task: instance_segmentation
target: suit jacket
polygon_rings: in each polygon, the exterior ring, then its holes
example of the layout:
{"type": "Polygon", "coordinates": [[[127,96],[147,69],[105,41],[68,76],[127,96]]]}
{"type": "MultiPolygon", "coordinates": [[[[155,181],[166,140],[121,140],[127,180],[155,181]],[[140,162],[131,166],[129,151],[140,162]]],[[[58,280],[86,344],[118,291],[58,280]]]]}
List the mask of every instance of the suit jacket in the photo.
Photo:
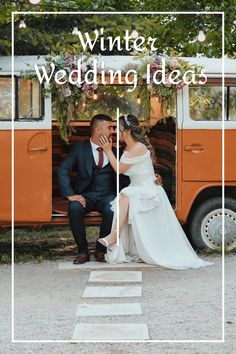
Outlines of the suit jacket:
{"type": "MultiPolygon", "coordinates": [[[[58,181],[61,194],[64,197],[83,193],[92,181],[94,160],[90,140],[75,143],[69,155],[60,165],[57,170],[58,181]],[[73,170],[77,171],[76,185],[74,190],[71,185],[70,172],[73,170]]],[[[129,184],[129,178],[120,174],[120,187],[119,189],[123,188],[129,184]]],[[[116,173],[114,170],[113,174],[114,182],[114,190],[116,190],[116,173]]],[[[116,157],[117,150],[116,148],[112,148],[113,152],[116,157]]],[[[122,149],[119,152],[119,159],[122,154],[122,149]]]]}

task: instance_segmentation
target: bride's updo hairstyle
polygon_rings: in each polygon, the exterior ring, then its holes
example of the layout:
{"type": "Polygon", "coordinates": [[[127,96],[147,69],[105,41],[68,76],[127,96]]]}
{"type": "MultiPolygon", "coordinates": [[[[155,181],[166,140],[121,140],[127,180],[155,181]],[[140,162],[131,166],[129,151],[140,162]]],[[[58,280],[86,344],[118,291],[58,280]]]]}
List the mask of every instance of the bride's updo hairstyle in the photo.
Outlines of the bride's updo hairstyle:
{"type": "Polygon", "coordinates": [[[129,130],[131,135],[134,140],[141,143],[145,145],[150,152],[151,157],[153,164],[154,162],[155,164],[156,160],[155,152],[148,138],[145,134],[141,127],[140,127],[138,118],[136,116],[129,114],[126,115],[119,118],[119,123],[122,130],[129,130]]]}

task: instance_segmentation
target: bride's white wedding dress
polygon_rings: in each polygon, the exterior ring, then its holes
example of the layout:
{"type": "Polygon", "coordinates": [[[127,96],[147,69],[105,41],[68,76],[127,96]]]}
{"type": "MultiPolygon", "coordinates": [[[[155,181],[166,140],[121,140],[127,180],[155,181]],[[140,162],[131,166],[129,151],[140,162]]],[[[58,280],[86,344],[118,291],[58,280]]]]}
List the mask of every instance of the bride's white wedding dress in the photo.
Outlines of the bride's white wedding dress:
{"type": "MultiPolygon", "coordinates": [[[[128,218],[120,233],[119,245],[115,245],[108,249],[105,258],[107,262],[112,264],[119,263],[130,262],[139,258],[146,263],[151,264],[157,264],[170,269],[181,269],[205,267],[214,264],[214,263],[204,261],[197,256],[186,236],[173,210],[165,191],[162,186],[154,184],[154,180],[156,179],[150,155],[149,149],[145,154],[139,157],[131,158],[126,157],[126,152],[123,153],[120,162],[132,165],[124,174],[130,177],[130,185],[119,192],[129,197],[129,203],[128,218]]],[[[113,227],[116,220],[116,214],[117,198],[111,203],[111,207],[114,212],[113,227]]]]}

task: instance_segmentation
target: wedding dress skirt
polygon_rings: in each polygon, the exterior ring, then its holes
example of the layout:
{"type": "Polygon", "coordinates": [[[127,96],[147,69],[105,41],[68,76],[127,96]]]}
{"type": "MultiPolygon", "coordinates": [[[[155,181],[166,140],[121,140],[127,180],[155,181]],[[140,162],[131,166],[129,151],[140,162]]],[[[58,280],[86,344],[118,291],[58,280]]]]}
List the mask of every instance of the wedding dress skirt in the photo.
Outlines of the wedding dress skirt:
{"type": "MultiPolygon", "coordinates": [[[[120,194],[124,194],[128,197],[129,203],[128,218],[119,235],[119,245],[113,245],[107,252],[105,256],[106,261],[112,264],[130,262],[139,258],[144,262],[150,264],[157,264],[170,269],[181,269],[205,267],[214,264],[214,263],[204,261],[197,256],[186,236],[173,210],[165,191],[162,186],[154,184],[154,180],[156,179],[149,150],[143,155],[132,159],[125,156],[126,152],[122,155],[120,162],[132,165],[125,173],[129,177],[131,182],[129,186],[121,190],[120,194]]],[[[113,228],[116,221],[117,209],[117,198],[111,202],[111,207],[114,213],[113,222],[113,228]]]]}

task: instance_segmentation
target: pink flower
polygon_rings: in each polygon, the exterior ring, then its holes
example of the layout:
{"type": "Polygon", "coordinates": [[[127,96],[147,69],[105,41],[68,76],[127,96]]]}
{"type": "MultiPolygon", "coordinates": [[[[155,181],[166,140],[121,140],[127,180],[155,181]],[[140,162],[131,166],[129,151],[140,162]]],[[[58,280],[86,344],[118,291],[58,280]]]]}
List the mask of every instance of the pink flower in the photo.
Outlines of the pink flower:
{"type": "Polygon", "coordinates": [[[73,70],[72,75],[72,77],[77,77],[78,75],[78,70],[73,70]]]}
{"type": "Polygon", "coordinates": [[[85,82],[82,88],[82,92],[83,90],[84,92],[88,90],[89,89],[89,85],[86,83],[85,82]]]}
{"type": "Polygon", "coordinates": [[[179,84],[177,84],[176,88],[178,89],[182,89],[185,85],[184,81],[180,82],[179,84]]]}
{"type": "Polygon", "coordinates": [[[67,56],[65,59],[65,67],[72,67],[73,62],[73,58],[71,56],[67,56]]]}
{"type": "Polygon", "coordinates": [[[154,72],[156,72],[158,69],[159,68],[157,64],[153,64],[151,67],[151,71],[154,72]]]}
{"type": "Polygon", "coordinates": [[[172,84],[168,78],[169,77],[165,77],[165,82],[163,82],[164,86],[169,87],[171,87],[172,84]]]}

